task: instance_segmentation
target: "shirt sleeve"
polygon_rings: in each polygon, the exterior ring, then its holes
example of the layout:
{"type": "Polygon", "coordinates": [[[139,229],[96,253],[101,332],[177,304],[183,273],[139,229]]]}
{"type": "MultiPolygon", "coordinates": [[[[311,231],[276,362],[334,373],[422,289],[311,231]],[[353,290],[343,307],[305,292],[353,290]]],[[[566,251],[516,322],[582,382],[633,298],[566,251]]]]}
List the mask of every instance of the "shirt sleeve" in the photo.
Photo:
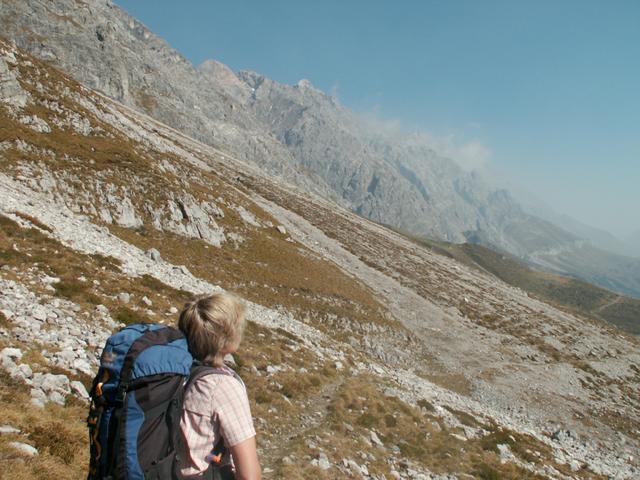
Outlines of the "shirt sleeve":
{"type": "Polygon", "coordinates": [[[256,435],[251,414],[246,390],[243,384],[235,378],[229,376],[225,376],[220,379],[213,401],[213,409],[218,415],[218,419],[220,423],[220,430],[225,442],[228,447],[234,446],[256,435]]]}

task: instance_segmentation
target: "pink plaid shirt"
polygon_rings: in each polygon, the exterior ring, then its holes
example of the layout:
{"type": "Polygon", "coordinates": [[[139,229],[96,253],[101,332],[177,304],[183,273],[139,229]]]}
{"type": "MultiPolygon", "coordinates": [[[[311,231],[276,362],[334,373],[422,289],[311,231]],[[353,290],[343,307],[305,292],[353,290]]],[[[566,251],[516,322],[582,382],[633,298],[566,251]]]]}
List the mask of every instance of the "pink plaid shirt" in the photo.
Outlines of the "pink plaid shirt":
{"type": "MultiPolygon", "coordinates": [[[[244,384],[233,376],[220,374],[210,374],[199,379],[189,387],[185,393],[184,404],[180,425],[186,451],[182,452],[183,466],[180,473],[185,477],[202,474],[207,470],[211,461],[210,455],[216,443],[222,437],[226,446],[230,447],[238,444],[256,435],[253,423],[246,391],[244,384]]],[[[228,367],[221,367],[232,373],[228,367]]]]}

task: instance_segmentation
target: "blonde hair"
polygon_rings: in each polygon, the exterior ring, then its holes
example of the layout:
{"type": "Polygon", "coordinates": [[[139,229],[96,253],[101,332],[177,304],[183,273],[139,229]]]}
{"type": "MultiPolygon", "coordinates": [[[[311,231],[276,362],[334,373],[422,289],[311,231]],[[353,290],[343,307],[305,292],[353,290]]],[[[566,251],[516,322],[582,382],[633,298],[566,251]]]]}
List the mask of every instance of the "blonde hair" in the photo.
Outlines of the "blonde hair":
{"type": "Polygon", "coordinates": [[[245,324],[245,315],[246,307],[240,298],[232,294],[223,292],[200,296],[185,304],[179,318],[178,327],[186,337],[191,353],[195,359],[203,363],[222,367],[225,350],[240,343],[245,324]]]}

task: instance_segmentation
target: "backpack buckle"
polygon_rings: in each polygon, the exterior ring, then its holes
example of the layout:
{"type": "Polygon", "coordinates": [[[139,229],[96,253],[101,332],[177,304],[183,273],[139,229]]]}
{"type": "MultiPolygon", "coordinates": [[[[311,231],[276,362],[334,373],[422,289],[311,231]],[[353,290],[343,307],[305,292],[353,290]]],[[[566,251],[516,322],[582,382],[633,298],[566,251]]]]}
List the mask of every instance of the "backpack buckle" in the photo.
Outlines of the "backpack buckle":
{"type": "Polygon", "coordinates": [[[124,405],[126,399],[127,393],[127,385],[125,384],[126,385],[121,384],[116,394],[115,401],[117,405],[122,406],[124,405]]]}

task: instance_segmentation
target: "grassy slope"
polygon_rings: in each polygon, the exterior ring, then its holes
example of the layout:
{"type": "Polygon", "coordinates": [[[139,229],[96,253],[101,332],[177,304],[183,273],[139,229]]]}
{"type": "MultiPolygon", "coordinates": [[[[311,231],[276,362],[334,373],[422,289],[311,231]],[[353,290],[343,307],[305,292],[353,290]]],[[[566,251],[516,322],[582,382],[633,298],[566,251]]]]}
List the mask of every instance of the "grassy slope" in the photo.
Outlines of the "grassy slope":
{"type": "Polygon", "coordinates": [[[494,275],[510,285],[517,287],[545,301],[571,310],[578,313],[614,324],[621,329],[636,335],[640,335],[640,300],[622,296],[591,284],[572,278],[548,273],[533,269],[508,254],[503,254],[477,244],[452,244],[411,237],[416,241],[427,246],[437,252],[448,256],[468,265],[480,268],[494,275]]]}
{"type": "MultiPolygon", "coordinates": [[[[524,478],[539,478],[513,465],[500,463],[497,444],[510,442],[522,449],[521,459],[530,459],[523,446],[540,455],[532,459],[541,464],[554,464],[548,448],[531,438],[504,431],[490,423],[481,424],[456,411],[462,422],[486,429],[490,434],[484,438],[462,441],[463,429],[446,427],[425,401],[420,409],[386,395],[379,379],[367,376],[352,377],[350,368],[355,360],[365,360],[357,353],[349,354],[343,371],[301,346],[299,339],[285,332],[271,331],[251,323],[247,330],[242,350],[236,357],[239,370],[248,386],[253,413],[258,420],[259,442],[264,466],[274,472],[274,478],[343,478],[335,469],[325,472],[308,464],[318,451],[309,442],[315,443],[336,463],[342,458],[350,458],[362,463],[362,455],[368,456],[370,473],[390,475],[387,452],[371,445],[366,439],[371,429],[375,429],[386,444],[399,446],[402,456],[435,472],[465,472],[483,478],[519,479],[524,478]],[[316,419],[305,428],[291,419],[304,417],[316,419]],[[284,366],[282,371],[268,376],[265,369],[270,365],[284,366]],[[294,459],[291,464],[282,460],[286,455],[294,459]]],[[[0,216],[0,264],[10,267],[4,275],[18,282],[44,274],[58,276],[62,280],[51,295],[75,300],[88,312],[98,304],[106,305],[114,317],[126,320],[114,295],[121,291],[132,292],[135,300],[126,311],[138,321],[147,319],[146,306],[138,301],[143,295],[153,299],[154,319],[163,318],[174,321],[163,314],[169,306],[182,304],[189,294],[168,287],[149,277],[131,278],[121,273],[117,261],[109,258],[80,254],[64,246],[36,228],[23,228],[7,217],[0,216]],[[100,285],[76,280],[80,276],[100,279],[100,285]]],[[[43,411],[29,406],[29,388],[0,373],[0,405],[6,422],[21,429],[21,434],[3,435],[0,439],[0,461],[15,479],[40,478],[84,478],[86,459],[85,405],[70,399],[65,407],[50,405],[43,411]],[[10,447],[8,443],[15,440],[30,443],[39,449],[40,455],[28,460],[10,447]]],[[[28,357],[39,361],[38,370],[53,371],[37,353],[39,346],[18,345],[28,357]]],[[[76,377],[57,368],[54,373],[65,373],[88,384],[90,378],[76,377]]],[[[32,285],[43,298],[47,293],[32,285]]]]}
{"type": "MultiPolygon", "coordinates": [[[[346,478],[336,468],[323,472],[309,463],[318,454],[310,441],[321,447],[335,463],[346,457],[362,463],[368,457],[370,472],[390,476],[389,450],[377,448],[365,440],[373,427],[388,447],[395,444],[406,458],[435,472],[469,473],[477,478],[508,479],[537,478],[510,463],[501,465],[496,444],[511,443],[517,456],[568,472],[567,467],[555,465],[548,448],[535,440],[504,431],[489,422],[479,425],[490,434],[482,438],[461,441],[462,429],[446,427],[425,402],[421,409],[384,394],[378,378],[363,376],[353,377],[351,367],[355,361],[367,362],[364,352],[348,350],[343,371],[308,349],[293,335],[250,324],[237,363],[250,392],[252,408],[257,421],[263,465],[277,478],[346,478]],[[267,365],[282,365],[282,372],[266,375],[267,365]],[[286,455],[293,458],[290,465],[282,460],[286,455]],[[519,451],[517,445],[526,446],[527,450],[519,451]]],[[[237,247],[229,243],[217,250],[200,242],[158,232],[148,225],[138,231],[114,227],[111,231],[142,248],[157,246],[165,258],[185,266],[198,275],[236,290],[257,301],[274,307],[279,305],[325,331],[337,343],[342,337],[330,324],[331,318],[345,318],[355,323],[374,322],[401,328],[388,322],[383,308],[365,287],[332,264],[316,257],[301,245],[286,241],[273,230],[243,230],[245,242],[237,247]]],[[[79,254],[47,236],[46,229],[23,228],[4,216],[0,220],[0,264],[9,266],[1,275],[25,284],[41,273],[62,278],[54,292],[38,291],[37,283],[30,286],[40,295],[70,298],[90,313],[96,304],[105,304],[113,316],[123,321],[148,319],[146,307],[136,301],[146,295],[153,300],[153,319],[164,317],[169,306],[182,304],[188,296],[149,277],[133,278],[123,275],[115,259],[79,254]],[[120,291],[132,292],[136,300],[124,309],[114,297],[120,291]],[[85,276],[90,282],[78,282],[78,276],[85,276]]],[[[12,471],[12,478],[85,478],[86,457],[85,407],[71,400],[65,407],[49,406],[42,412],[29,407],[29,389],[0,374],[0,408],[6,422],[21,428],[23,434],[0,437],[0,472],[12,471]],[[39,447],[40,455],[29,460],[7,445],[12,440],[25,441],[39,447]]],[[[90,177],[98,172],[106,179],[119,180],[134,177],[145,187],[155,185],[159,203],[167,200],[159,189],[176,188],[175,179],[154,176],[153,162],[159,160],[94,118],[92,122],[108,133],[83,137],[57,127],[52,134],[35,134],[5,116],[0,126],[0,141],[23,140],[54,152],[51,156],[7,150],[1,168],[11,175],[20,171],[20,167],[37,162],[50,170],[73,173],[78,180],[77,189],[85,188],[90,177]]],[[[220,180],[198,171],[202,196],[228,195],[267,222],[269,217],[248,202],[246,196],[220,180]]],[[[49,73],[49,78],[77,92],[80,88],[51,68],[31,59],[39,70],[49,73]]],[[[229,208],[220,222],[229,232],[239,228],[239,218],[229,208]]],[[[18,345],[36,359],[39,346],[18,345]]],[[[38,92],[31,84],[30,93],[56,99],[56,94],[38,92]]],[[[35,106],[30,112],[46,118],[49,113],[35,106]]],[[[457,412],[460,422],[478,423],[457,412]]],[[[586,472],[581,472],[582,478],[597,478],[586,472]]],[[[66,108],[80,109],[70,101],[66,108]]],[[[8,320],[0,318],[0,324],[11,325],[8,320]]],[[[40,359],[40,369],[50,368],[40,359]]],[[[33,69],[25,74],[38,75],[33,69]]]]}

